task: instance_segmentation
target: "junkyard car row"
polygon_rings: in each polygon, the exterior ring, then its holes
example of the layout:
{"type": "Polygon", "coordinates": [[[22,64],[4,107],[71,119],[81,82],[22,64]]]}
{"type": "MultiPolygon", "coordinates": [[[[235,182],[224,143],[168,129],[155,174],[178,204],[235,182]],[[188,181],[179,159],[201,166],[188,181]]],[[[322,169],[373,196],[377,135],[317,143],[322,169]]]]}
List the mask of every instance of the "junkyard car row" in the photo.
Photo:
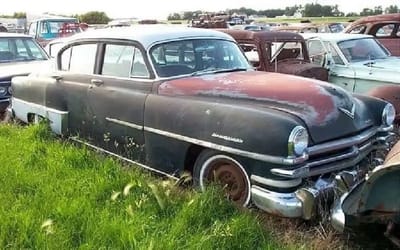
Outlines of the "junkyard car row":
{"type": "Polygon", "coordinates": [[[0,74],[0,113],[4,112],[9,105],[9,101],[11,96],[11,81],[12,77],[17,76],[27,75],[41,67],[41,65],[47,61],[48,56],[32,37],[20,34],[0,33],[0,65],[1,69],[0,74]]]}
{"type": "Polygon", "coordinates": [[[264,211],[286,217],[309,219],[316,217],[318,202],[332,200],[332,222],[337,230],[362,222],[396,222],[400,207],[397,201],[381,196],[378,200],[376,192],[387,193],[391,197],[400,197],[398,168],[391,157],[385,166],[379,166],[393,143],[393,123],[396,117],[395,108],[398,104],[393,96],[398,86],[391,85],[390,96],[381,93],[381,84],[390,83],[399,71],[387,69],[379,79],[381,65],[398,63],[399,58],[392,58],[380,43],[367,35],[307,36],[306,42],[300,34],[281,32],[212,30],[193,28],[147,25],[135,27],[94,30],[77,34],[58,43],[53,63],[47,70],[24,76],[13,77],[11,104],[8,113],[27,124],[45,118],[54,132],[162,174],[179,179],[184,171],[192,172],[194,184],[203,189],[211,182],[222,183],[230,199],[242,206],[253,204],[264,211]],[[368,44],[372,54],[361,60],[347,54],[345,49],[352,54],[358,40],[368,44]],[[357,94],[351,92],[369,93],[373,96],[357,94]],[[250,59],[249,52],[257,56],[250,59]]]}

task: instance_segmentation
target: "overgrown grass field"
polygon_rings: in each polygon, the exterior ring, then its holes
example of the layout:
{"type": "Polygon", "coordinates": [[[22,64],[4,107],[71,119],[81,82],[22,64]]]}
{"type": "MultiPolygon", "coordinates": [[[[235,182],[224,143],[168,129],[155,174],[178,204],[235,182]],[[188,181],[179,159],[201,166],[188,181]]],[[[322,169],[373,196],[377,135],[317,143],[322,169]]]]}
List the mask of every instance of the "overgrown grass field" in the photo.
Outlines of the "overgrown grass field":
{"type": "Polygon", "coordinates": [[[257,217],[249,211],[240,211],[222,198],[219,190],[214,188],[202,193],[176,186],[173,181],[153,176],[134,167],[126,167],[116,160],[93,152],[83,147],[77,147],[67,142],[54,138],[44,125],[38,126],[19,127],[14,125],[0,125],[0,249],[171,249],[297,249],[297,245],[283,244],[275,237],[267,232],[257,217]]]}

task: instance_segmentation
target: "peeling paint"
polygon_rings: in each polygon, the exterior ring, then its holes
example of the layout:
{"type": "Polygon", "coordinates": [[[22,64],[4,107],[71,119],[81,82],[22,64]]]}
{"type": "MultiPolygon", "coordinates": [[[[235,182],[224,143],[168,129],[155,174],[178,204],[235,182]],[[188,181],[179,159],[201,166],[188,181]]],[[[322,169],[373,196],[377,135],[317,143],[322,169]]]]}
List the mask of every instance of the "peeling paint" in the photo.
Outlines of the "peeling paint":
{"type": "Polygon", "coordinates": [[[198,77],[185,78],[168,81],[160,85],[159,89],[159,93],[163,95],[213,96],[254,100],[264,103],[286,112],[293,110],[293,107],[303,112],[301,118],[308,123],[314,125],[323,125],[333,119],[337,118],[339,114],[337,109],[340,107],[347,109],[352,106],[352,97],[338,87],[334,87],[326,83],[315,80],[300,78],[295,76],[272,73],[254,72],[242,72],[238,73],[209,74],[198,77]]]}

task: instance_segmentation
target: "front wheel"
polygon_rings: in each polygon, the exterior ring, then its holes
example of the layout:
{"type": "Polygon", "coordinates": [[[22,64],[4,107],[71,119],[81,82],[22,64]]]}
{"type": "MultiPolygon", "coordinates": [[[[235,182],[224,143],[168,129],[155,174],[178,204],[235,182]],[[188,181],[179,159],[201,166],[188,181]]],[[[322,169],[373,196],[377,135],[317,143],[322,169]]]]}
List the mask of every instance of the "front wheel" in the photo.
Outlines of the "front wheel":
{"type": "Polygon", "coordinates": [[[235,203],[241,206],[246,206],[249,204],[251,195],[250,188],[250,181],[248,176],[241,164],[236,160],[231,157],[212,150],[204,150],[197,159],[195,163],[193,172],[194,180],[194,184],[198,186],[203,190],[204,190],[207,184],[213,182],[222,185],[227,196],[235,203]]]}

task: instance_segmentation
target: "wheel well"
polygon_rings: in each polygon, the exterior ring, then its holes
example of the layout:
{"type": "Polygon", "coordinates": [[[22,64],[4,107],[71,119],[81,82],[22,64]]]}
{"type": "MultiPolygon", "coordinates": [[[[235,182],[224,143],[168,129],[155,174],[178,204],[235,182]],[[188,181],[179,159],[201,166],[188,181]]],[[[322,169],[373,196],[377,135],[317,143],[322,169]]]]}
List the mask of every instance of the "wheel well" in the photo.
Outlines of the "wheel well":
{"type": "Polygon", "coordinates": [[[33,123],[35,118],[35,114],[33,113],[28,113],[27,115],[27,119],[28,123],[33,123]]]}
{"type": "Polygon", "coordinates": [[[192,144],[188,149],[185,157],[184,168],[185,171],[189,171],[191,173],[193,172],[193,168],[196,160],[201,152],[204,148],[200,146],[192,144]]]}

